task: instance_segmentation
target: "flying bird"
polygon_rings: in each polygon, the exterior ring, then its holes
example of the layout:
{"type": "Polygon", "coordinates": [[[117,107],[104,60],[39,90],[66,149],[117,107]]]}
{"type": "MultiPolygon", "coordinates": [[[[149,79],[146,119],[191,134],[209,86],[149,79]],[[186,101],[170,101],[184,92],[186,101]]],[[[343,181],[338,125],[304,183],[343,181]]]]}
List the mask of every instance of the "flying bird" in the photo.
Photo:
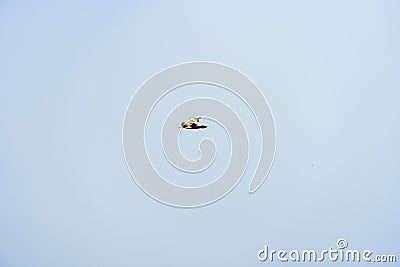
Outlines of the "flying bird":
{"type": "Polygon", "coordinates": [[[205,125],[198,125],[199,121],[202,118],[200,117],[195,117],[193,118],[189,118],[189,120],[185,122],[182,122],[180,128],[191,129],[198,129],[207,128],[207,126],[205,125]]]}

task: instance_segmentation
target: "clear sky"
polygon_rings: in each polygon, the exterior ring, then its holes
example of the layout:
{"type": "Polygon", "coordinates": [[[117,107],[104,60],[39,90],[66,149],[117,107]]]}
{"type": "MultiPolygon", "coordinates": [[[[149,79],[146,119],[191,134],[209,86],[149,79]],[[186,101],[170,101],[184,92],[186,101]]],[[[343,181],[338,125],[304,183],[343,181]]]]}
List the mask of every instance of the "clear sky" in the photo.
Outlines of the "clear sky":
{"type": "Polygon", "coordinates": [[[396,254],[400,258],[399,206],[400,150],[400,1],[142,1],[16,1],[0,0],[0,267],[95,266],[258,266],[270,264],[258,262],[256,252],[266,245],[278,249],[324,249],[334,247],[338,238],[346,238],[351,249],[370,249],[382,254],[396,254]],[[239,185],[225,198],[209,206],[195,209],[177,209],[162,204],[145,195],[133,181],[125,165],[122,149],[122,125],[126,107],[138,87],[152,75],[169,66],[193,60],[205,60],[223,63],[240,70],[256,82],[268,100],[275,118],[277,134],[276,158],[268,179],[255,194],[249,195],[247,190],[251,175],[245,175],[239,185]]]}

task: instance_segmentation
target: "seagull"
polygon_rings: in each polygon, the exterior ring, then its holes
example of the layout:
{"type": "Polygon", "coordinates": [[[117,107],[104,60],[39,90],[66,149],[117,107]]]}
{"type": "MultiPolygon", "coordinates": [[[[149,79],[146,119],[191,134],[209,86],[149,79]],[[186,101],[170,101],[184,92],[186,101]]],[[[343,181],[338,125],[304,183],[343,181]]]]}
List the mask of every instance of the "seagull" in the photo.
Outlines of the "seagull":
{"type": "Polygon", "coordinates": [[[205,125],[198,125],[198,123],[201,118],[202,117],[192,117],[194,118],[189,118],[189,120],[185,122],[182,122],[180,128],[191,129],[196,129],[207,128],[207,126],[205,125]]]}

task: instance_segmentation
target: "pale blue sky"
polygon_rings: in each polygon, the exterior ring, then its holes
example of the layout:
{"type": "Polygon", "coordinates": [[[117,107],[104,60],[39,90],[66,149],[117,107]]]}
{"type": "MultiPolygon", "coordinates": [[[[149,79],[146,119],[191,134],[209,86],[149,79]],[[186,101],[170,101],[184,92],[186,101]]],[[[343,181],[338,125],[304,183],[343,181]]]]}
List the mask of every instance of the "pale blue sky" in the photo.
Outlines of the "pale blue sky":
{"type": "Polygon", "coordinates": [[[267,264],[258,262],[256,254],[265,244],[277,249],[325,249],[334,245],[338,238],[345,237],[353,249],[370,249],[382,254],[400,254],[399,210],[400,88],[400,3],[396,1],[170,1],[19,1],[2,0],[0,7],[0,266],[86,266],[259,266],[267,264]],[[245,176],[239,185],[226,197],[212,205],[197,209],[178,209],[163,205],[144,194],[130,177],[122,153],[122,124],[126,107],[137,88],[150,76],[169,66],[193,60],[208,60],[226,64],[240,70],[256,82],[267,98],[276,120],[277,146],[275,163],[267,180],[257,193],[249,196],[247,189],[251,177],[245,176]]]}

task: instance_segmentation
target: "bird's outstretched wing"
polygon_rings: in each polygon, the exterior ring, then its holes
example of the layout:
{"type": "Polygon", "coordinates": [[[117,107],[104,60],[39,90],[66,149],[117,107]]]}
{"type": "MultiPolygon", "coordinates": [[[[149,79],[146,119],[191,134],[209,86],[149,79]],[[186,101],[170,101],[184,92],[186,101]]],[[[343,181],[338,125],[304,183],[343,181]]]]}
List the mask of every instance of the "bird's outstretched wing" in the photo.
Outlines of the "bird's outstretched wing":
{"type": "Polygon", "coordinates": [[[198,123],[200,119],[200,117],[196,117],[192,118],[188,118],[190,119],[186,122],[191,123],[198,123]]]}

